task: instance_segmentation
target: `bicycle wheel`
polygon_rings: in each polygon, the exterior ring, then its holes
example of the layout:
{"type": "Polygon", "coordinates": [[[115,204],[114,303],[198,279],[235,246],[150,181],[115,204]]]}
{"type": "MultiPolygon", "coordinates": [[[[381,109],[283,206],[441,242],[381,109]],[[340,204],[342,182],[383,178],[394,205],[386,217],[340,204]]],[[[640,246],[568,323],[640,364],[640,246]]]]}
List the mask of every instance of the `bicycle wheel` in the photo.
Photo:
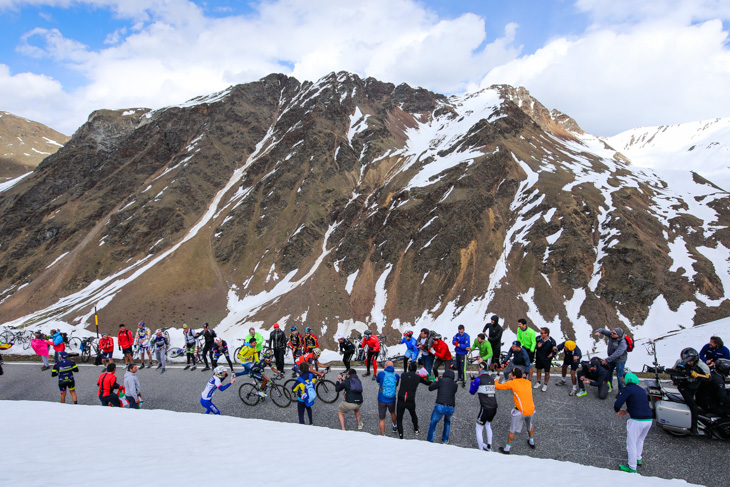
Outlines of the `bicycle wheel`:
{"type": "Polygon", "coordinates": [[[15,337],[13,333],[9,331],[5,331],[1,333],[0,334],[0,343],[12,343],[14,338],[15,337]]]}
{"type": "Polygon", "coordinates": [[[80,338],[74,337],[70,339],[69,338],[69,343],[67,345],[67,352],[70,353],[78,353],[81,351],[82,347],[82,343],[80,338]]]}
{"type": "Polygon", "coordinates": [[[316,389],[317,397],[327,404],[335,402],[338,399],[339,395],[335,388],[335,384],[331,381],[326,379],[316,381],[316,389]]]}
{"type": "Polygon", "coordinates": [[[24,337],[23,338],[22,347],[25,351],[26,350],[30,347],[31,338],[27,336],[26,336],[24,337]]]}
{"type": "Polygon", "coordinates": [[[272,400],[276,406],[283,408],[288,407],[292,400],[290,392],[281,385],[277,384],[273,384],[269,390],[268,395],[272,400]]]}
{"type": "Polygon", "coordinates": [[[238,360],[238,356],[240,351],[242,348],[242,346],[240,346],[235,349],[233,356],[236,360],[238,360]]]}
{"type": "Polygon", "coordinates": [[[239,391],[239,397],[246,405],[254,406],[259,403],[260,397],[257,393],[257,389],[255,385],[251,383],[245,383],[240,386],[239,391]]]}
{"type": "Polygon", "coordinates": [[[296,379],[289,379],[284,383],[283,387],[288,391],[289,391],[293,399],[294,396],[294,392],[293,394],[292,389],[297,381],[296,379]]]}

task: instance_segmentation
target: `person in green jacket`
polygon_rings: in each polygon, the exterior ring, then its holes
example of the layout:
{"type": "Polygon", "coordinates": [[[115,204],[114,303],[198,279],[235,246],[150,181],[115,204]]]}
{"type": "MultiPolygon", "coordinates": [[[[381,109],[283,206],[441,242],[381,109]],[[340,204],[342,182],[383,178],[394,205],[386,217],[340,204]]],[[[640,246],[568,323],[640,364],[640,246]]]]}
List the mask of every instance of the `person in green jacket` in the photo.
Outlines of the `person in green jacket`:
{"type": "Polygon", "coordinates": [[[522,318],[518,320],[517,340],[522,344],[523,348],[527,351],[530,361],[530,367],[526,379],[532,381],[533,364],[534,364],[536,344],[536,331],[533,329],[528,327],[526,319],[522,318]]]}
{"type": "Polygon", "coordinates": [[[486,339],[486,335],[480,332],[471,347],[467,348],[468,351],[477,350],[479,351],[479,357],[477,357],[477,363],[479,364],[484,361],[490,362],[489,361],[493,355],[492,348],[490,342],[486,339]]]}
{"type": "Polygon", "coordinates": [[[262,350],[264,341],[262,335],[256,331],[252,326],[249,330],[249,334],[244,338],[244,342],[248,344],[251,338],[256,338],[256,355],[254,361],[258,361],[262,350]]]}

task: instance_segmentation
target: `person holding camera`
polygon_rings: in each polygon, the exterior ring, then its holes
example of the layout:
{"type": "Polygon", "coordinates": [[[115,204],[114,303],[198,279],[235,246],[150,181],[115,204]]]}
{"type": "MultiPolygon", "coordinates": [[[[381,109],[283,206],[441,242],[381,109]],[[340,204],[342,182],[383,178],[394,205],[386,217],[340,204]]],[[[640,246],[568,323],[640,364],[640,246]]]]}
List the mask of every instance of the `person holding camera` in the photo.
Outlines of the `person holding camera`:
{"type": "Polygon", "coordinates": [[[358,430],[362,430],[363,426],[360,409],[363,402],[363,387],[354,368],[350,368],[345,376],[338,374],[338,380],[336,384],[335,390],[339,392],[344,390],[344,398],[338,407],[338,417],[342,430],[345,431],[345,415],[349,412],[354,412],[356,418],[358,430]]]}

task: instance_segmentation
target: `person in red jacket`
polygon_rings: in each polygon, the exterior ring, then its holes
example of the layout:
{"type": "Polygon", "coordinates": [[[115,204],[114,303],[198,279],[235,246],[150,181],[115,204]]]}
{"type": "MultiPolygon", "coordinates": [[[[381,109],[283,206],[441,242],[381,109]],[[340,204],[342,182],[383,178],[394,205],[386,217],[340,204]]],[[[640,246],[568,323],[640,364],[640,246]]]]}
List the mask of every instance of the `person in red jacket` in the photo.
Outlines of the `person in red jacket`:
{"type": "Polygon", "coordinates": [[[133,334],[128,330],[124,324],[119,324],[119,330],[117,339],[118,347],[123,353],[125,365],[133,364],[132,349],[134,339],[133,334]]]}
{"type": "Polygon", "coordinates": [[[366,359],[366,366],[367,370],[363,377],[370,376],[370,366],[372,361],[374,371],[372,380],[376,380],[377,373],[377,360],[380,349],[380,343],[377,337],[372,335],[372,331],[366,330],[361,344],[361,348],[367,346],[368,348],[366,359]]]}
{"type": "Polygon", "coordinates": [[[103,332],[102,337],[99,341],[99,346],[101,350],[102,354],[102,365],[107,365],[113,363],[112,356],[113,356],[114,346],[113,338],[104,333],[103,332]]]}
{"type": "Polygon", "coordinates": [[[447,344],[438,333],[434,337],[433,343],[430,352],[435,356],[433,368],[433,376],[438,379],[438,369],[442,363],[444,366],[444,370],[450,370],[452,357],[447,344]]]}
{"type": "Polygon", "coordinates": [[[113,362],[107,365],[106,371],[101,374],[100,375],[97,382],[98,387],[98,396],[103,407],[111,405],[117,407],[121,407],[121,403],[117,391],[120,387],[117,382],[117,378],[115,374],[116,366],[113,362]]]}

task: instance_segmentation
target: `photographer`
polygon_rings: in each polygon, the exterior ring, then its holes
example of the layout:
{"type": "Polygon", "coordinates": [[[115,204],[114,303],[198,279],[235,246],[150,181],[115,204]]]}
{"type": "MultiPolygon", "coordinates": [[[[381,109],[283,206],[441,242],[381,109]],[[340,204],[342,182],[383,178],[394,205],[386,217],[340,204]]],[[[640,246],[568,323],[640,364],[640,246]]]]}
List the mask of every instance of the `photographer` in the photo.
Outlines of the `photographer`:
{"type": "Polygon", "coordinates": [[[341,429],[345,431],[345,414],[350,411],[354,412],[358,425],[357,427],[360,431],[363,427],[361,419],[361,413],[360,409],[363,402],[363,387],[361,382],[357,376],[356,370],[352,368],[348,370],[346,378],[338,374],[338,380],[335,388],[337,392],[344,390],[344,399],[339,405],[337,410],[341,429]]]}

